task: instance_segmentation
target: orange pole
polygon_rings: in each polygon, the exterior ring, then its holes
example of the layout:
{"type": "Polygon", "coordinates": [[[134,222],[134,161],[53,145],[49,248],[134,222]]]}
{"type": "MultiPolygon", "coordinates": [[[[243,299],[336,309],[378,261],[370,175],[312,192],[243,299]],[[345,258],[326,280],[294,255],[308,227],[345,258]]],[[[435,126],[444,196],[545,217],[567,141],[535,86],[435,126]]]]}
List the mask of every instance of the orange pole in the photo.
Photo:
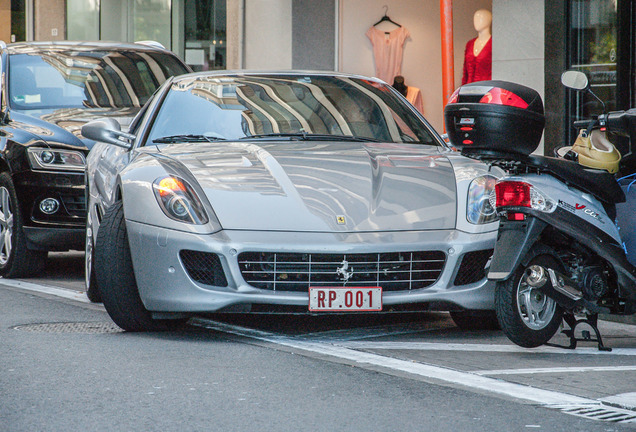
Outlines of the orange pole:
{"type": "Polygon", "coordinates": [[[443,92],[443,105],[445,106],[454,89],[454,62],[453,39],[453,27],[452,4],[452,0],[440,0],[441,33],[442,53],[442,70],[443,92]]]}

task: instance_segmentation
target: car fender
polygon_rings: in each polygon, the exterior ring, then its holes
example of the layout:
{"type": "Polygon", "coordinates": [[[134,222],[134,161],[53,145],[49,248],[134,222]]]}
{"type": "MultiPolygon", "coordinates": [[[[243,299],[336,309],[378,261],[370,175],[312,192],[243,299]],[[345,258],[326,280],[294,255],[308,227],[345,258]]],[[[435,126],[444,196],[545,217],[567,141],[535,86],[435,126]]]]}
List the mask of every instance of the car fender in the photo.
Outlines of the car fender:
{"type": "Polygon", "coordinates": [[[126,220],[181,231],[202,234],[208,234],[219,231],[220,228],[209,203],[194,177],[177,162],[168,164],[155,154],[143,153],[138,153],[132,162],[122,170],[117,179],[117,188],[120,192],[126,220]],[[180,177],[188,182],[193,188],[202,202],[210,221],[204,225],[189,224],[172,219],[165,214],[158,202],[154,192],[153,183],[158,179],[169,175],[180,177]]]}
{"type": "Polygon", "coordinates": [[[477,225],[468,222],[466,215],[467,209],[469,187],[474,179],[479,177],[488,175],[497,178],[502,178],[504,173],[500,168],[491,166],[479,161],[465,157],[456,152],[446,151],[445,154],[452,166],[455,174],[457,195],[456,224],[456,228],[465,232],[480,233],[496,231],[498,228],[498,220],[488,223],[477,225]]]}

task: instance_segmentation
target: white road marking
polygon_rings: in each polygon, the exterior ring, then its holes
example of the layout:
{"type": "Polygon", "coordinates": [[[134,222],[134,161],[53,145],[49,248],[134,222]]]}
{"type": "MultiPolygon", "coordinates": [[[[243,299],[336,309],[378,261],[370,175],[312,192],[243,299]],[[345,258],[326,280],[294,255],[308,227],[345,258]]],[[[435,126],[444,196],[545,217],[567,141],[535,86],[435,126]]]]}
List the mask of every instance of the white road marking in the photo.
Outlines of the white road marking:
{"type": "Polygon", "coordinates": [[[482,376],[486,375],[488,376],[495,375],[516,375],[537,374],[560,373],[574,373],[597,372],[611,372],[632,371],[636,371],[636,366],[596,366],[594,367],[565,367],[543,368],[512,369],[492,370],[483,370],[473,371],[471,372],[482,376]]]}
{"type": "Polygon", "coordinates": [[[546,346],[530,349],[512,345],[490,344],[437,343],[417,342],[348,342],[332,341],[343,347],[354,349],[381,349],[400,350],[445,351],[488,352],[537,354],[554,353],[559,354],[582,355],[617,355],[636,356],[636,348],[614,348],[611,352],[603,351],[599,351],[597,347],[579,347],[575,350],[566,349],[557,347],[546,346]]]}
{"type": "Polygon", "coordinates": [[[303,341],[258,330],[198,318],[191,321],[194,325],[254,339],[350,361],[356,363],[374,366],[389,370],[402,372],[428,379],[434,382],[443,382],[471,389],[547,406],[554,405],[600,405],[599,401],[559,392],[541,389],[529,386],[504,381],[499,379],[484,377],[468,372],[463,372],[447,368],[392,358],[370,353],[357,351],[346,347],[332,344],[303,341]]]}
{"type": "Polygon", "coordinates": [[[29,291],[43,293],[77,301],[85,303],[91,303],[84,292],[79,292],[75,290],[37,284],[18,280],[0,278],[0,284],[22,289],[29,291]]]}
{"type": "MultiPolygon", "coordinates": [[[[544,346],[530,350],[512,345],[497,345],[408,342],[347,342],[348,337],[344,334],[333,335],[334,339],[318,342],[302,339],[306,335],[294,338],[195,317],[191,322],[195,325],[228,333],[260,340],[314,353],[389,370],[398,371],[425,378],[433,382],[444,382],[467,388],[546,406],[567,412],[569,408],[577,411],[581,407],[601,407],[604,402],[630,409],[636,409],[636,393],[629,393],[607,397],[596,400],[504,381],[499,379],[486,377],[485,375],[502,375],[536,373],[559,373],[596,371],[605,372],[636,370],[636,366],[552,368],[519,369],[464,372],[442,367],[401,360],[370,353],[356,351],[356,349],[372,349],[495,352],[549,353],[570,354],[636,355],[636,349],[620,348],[608,353],[599,351],[595,348],[579,348],[572,350],[544,346]]],[[[35,292],[39,292],[85,303],[91,303],[83,292],[22,281],[0,278],[0,284],[35,292]]]]}

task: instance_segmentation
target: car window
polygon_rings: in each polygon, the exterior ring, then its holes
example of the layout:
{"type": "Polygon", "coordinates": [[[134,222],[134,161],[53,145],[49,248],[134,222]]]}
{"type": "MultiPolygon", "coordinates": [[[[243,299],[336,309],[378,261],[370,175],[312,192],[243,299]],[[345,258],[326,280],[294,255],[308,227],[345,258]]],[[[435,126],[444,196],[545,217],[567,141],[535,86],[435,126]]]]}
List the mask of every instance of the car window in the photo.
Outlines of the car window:
{"type": "Polygon", "coordinates": [[[183,135],[199,135],[214,139],[225,139],[230,140],[287,136],[325,139],[331,137],[348,137],[387,142],[407,142],[437,144],[429,128],[399,97],[385,85],[377,82],[348,77],[281,75],[264,76],[260,75],[202,77],[189,80],[180,80],[174,83],[160,110],[150,134],[150,140],[183,135]]]}
{"type": "Polygon", "coordinates": [[[144,51],[65,51],[53,51],[11,55],[9,63],[9,100],[12,108],[25,110],[34,109],[83,107],[96,108],[126,108],[143,106],[158,86],[171,76],[186,73],[185,66],[171,54],[167,53],[144,51]]]}

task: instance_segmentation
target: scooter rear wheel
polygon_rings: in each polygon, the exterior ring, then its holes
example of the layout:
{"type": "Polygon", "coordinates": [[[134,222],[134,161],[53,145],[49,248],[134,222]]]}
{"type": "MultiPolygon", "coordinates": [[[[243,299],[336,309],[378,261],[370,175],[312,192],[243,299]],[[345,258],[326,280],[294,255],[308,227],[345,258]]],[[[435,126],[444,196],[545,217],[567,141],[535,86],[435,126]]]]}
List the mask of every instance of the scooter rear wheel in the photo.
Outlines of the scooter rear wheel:
{"type": "Polygon", "coordinates": [[[542,266],[562,272],[562,266],[558,260],[550,255],[540,255],[533,258],[526,266],[520,265],[509,279],[498,283],[495,290],[495,306],[498,319],[502,329],[508,338],[517,345],[528,348],[537,347],[546,343],[552,338],[557,331],[562,320],[563,312],[562,308],[551,298],[538,289],[531,286],[527,283],[528,273],[532,271],[532,266],[542,266]]]}

